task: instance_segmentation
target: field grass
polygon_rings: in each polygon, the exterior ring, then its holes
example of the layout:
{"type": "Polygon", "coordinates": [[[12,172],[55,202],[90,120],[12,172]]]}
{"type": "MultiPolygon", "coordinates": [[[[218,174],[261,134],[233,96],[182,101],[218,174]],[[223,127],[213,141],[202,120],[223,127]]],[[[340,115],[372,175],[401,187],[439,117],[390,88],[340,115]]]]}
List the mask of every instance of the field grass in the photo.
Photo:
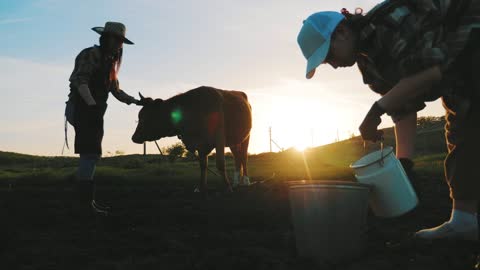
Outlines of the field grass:
{"type": "MultiPolygon", "coordinates": [[[[157,155],[134,155],[102,158],[95,177],[99,187],[98,198],[114,207],[110,216],[80,215],[73,210],[80,208],[74,197],[71,180],[79,159],[67,157],[42,157],[0,152],[0,269],[317,269],[311,260],[297,257],[288,198],[287,180],[313,179],[326,180],[354,180],[354,174],[347,166],[367,152],[379,148],[379,144],[368,144],[365,150],[359,137],[348,140],[307,150],[302,153],[292,149],[279,153],[266,153],[249,156],[250,177],[255,181],[271,180],[248,188],[237,189],[233,194],[225,194],[223,181],[215,175],[209,174],[210,199],[205,200],[193,191],[198,182],[199,168],[196,162],[180,160],[172,164],[157,155]]],[[[419,135],[416,160],[417,190],[423,201],[418,208],[404,217],[385,220],[369,215],[368,250],[361,258],[337,264],[324,264],[321,269],[471,269],[479,246],[459,242],[421,243],[410,241],[410,234],[421,227],[436,225],[448,218],[450,203],[446,186],[443,180],[442,161],[445,155],[442,132],[419,135]]],[[[394,145],[393,129],[386,131],[385,145],[394,145]]],[[[233,175],[233,160],[228,156],[227,161],[229,175],[233,175]]],[[[215,161],[211,157],[209,167],[214,170],[215,161]]]]}
{"type": "MultiPolygon", "coordinates": [[[[380,148],[380,144],[368,143],[364,149],[363,141],[358,137],[340,142],[308,149],[303,152],[291,149],[278,153],[265,153],[249,156],[249,174],[254,178],[264,178],[275,174],[277,179],[288,180],[307,179],[310,172],[312,179],[353,180],[353,175],[348,166],[363,155],[369,152],[380,148]]],[[[105,176],[123,179],[161,180],[165,179],[174,181],[191,180],[198,177],[199,173],[197,162],[182,160],[171,163],[159,155],[129,155],[104,158],[100,161],[97,172],[97,177],[101,178],[105,176]]],[[[7,180],[29,178],[42,178],[42,182],[46,181],[63,179],[73,174],[78,161],[75,157],[40,157],[0,151],[0,180],[7,180]]],[[[417,142],[417,170],[425,170],[433,173],[442,170],[441,163],[445,154],[444,140],[441,131],[432,135],[420,135],[417,142]]],[[[395,142],[392,129],[385,129],[385,146],[394,146],[395,142]]],[[[227,156],[227,170],[233,175],[233,161],[231,156],[227,156]]],[[[209,159],[209,168],[215,170],[215,161],[213,155],[209,159]]],[[[210,175],[209,180],[215,183],[219,181],[218,177],[210,175]]]]}

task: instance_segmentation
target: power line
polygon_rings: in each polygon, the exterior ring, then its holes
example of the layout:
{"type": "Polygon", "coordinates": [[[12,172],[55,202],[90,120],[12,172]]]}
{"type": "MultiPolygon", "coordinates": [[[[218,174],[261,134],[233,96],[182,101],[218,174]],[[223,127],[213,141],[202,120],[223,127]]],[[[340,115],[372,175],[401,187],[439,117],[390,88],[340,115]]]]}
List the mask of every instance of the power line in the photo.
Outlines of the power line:
{"type": "Polygon", "coordinates": [[[284,151],[284,148],[280,147],[279,144],[276,143],[272,138],[272,127],[269,127],[269,138],[270,152],[273,152],[272,147],[272,142],[280,151],[284,151]]]}

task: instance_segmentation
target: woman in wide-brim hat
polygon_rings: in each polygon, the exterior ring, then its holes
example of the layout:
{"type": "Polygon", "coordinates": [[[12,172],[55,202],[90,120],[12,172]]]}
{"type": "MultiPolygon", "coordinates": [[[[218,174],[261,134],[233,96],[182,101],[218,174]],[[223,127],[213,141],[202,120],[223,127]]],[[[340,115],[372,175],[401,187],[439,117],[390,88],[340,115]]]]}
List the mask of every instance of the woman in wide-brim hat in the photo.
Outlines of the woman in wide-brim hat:
{"type": "Polygon", "coordinates": [[[79,190],[80,200],[91,202],[94,207],[96,206],[94,196],[95,184],[93,180],[96,164],[102,155],[102,141],[104,133],[104,115],[107,108],[107,100],[110,92],[120,101],[124,103],[141,105],[140,101],[120,90],[117,76],[122,60],[123,44],[135,44],[125,37],[126,27],[120,22],[107,22],[104,27],[95,27],[91,29],[100,35],[99,44],[82,50],[76,58],[74,69],[70,77],[70,92],[67,104],[67,118],[75,129],[75,153],[80,155],[79,167],[76,177],[79,190]]]}
{"type": "Polygon", "coordinates": [[[474,240],[478,239],[477,205],[480,199],[480,174],[477,163],[480,146],[480,77],[476,74],[480,68],[480,2],[467,0],[411,1],[384,1],[366,14],[359,10],[352,14],[343,8],[342,13],[328,11],[315,13],[305,20],[297,39],[303,54],[308,61],[306,73],[307,78],[312,78],[318,65],[325,63],[335,68],[352,66],[356,63],[363,77],[364,83],[382,96],[370,109],[360,127],[360,132],[364,140],[375,141],[381,139],[382,133],[377,129],[381,121],[381,116],[386,113],[394,119],[397,144],[397,154],[408,173],[414,167],[411,159],[413,155],[417,112],[425,107],[425,102],[442,98],[446,112],[446,133],[448,153],[445,163],[446,180],[450,188],[450,196],[453,202],[450,220],[436,227],[419,231],[414,235],[423,239],[439,239],[448,238],[474,240]]]}

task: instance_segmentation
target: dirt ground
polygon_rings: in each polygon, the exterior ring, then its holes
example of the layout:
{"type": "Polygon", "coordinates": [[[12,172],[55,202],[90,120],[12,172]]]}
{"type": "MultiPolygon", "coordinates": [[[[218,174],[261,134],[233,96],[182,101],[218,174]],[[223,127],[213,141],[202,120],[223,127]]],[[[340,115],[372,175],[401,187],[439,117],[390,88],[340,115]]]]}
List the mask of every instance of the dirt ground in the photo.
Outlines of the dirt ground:
{"type": "Polygon", "coordinates": [[[478,245],[460,242],[417,242],[410,239],[411,233],[425,226],[437,225],[448,218],[450,203],[446,186],[441,179],[430,177],[419,177],[418,191],[422,196],[422,203],[415,211],[401,218],[382,220],[369,215],[368,247],[361,259],[346,261],[336,265],[315,265],[311,260],[297,257],[295,250],[295,241],[291,222],[287,186],[277,179],[229,194],[221,192],[222,186],[212,187],[209,199],[204,200],[194,193],[192,183],[175,184],[144,182],[116,185],[110,178],[100,181],[99,196],[114,208],[108,217],[75,214],[71,209],[79,206],[74,200],[70,182],[41,184],[41,179],[26,181],[12,189],[0,188],[0,269],[234,269],[437,269],[473,269],[478,251],[478,245]]]}

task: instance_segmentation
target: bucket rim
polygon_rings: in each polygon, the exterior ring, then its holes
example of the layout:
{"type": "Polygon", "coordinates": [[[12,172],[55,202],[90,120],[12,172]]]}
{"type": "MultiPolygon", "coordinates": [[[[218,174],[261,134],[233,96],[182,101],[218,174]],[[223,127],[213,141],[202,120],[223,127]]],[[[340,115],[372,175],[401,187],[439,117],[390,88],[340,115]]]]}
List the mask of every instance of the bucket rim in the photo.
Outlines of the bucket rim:
{"type": "MultiPolygon", "coordinates": [[[[382,158],[379,158],[373,161],[366,164],[356,164],[358,163],[363,159],[368,156],[383,150],[377,150],[361,157],[360,159],[349,165],[349,167],[353,169],[357,169],[364,168],[370,166],[379,162],[382,158]]],[[[383,157],[385,158],[393,152],[393,148],[392,146],[388,146],[383,149],[384,153],[383,157]]]]}
{"type": "Polygon", "coordinates": [[[370,189],[372,187],[371,185],[362,183],[349,181],[333,180],[295,180],[293,181],[287,181],[287,186],[288,184],[291,189],[295,188],[318,187],[324,187],[335,188],[339,187],[348,188],[366,188],[370,189]]]}

